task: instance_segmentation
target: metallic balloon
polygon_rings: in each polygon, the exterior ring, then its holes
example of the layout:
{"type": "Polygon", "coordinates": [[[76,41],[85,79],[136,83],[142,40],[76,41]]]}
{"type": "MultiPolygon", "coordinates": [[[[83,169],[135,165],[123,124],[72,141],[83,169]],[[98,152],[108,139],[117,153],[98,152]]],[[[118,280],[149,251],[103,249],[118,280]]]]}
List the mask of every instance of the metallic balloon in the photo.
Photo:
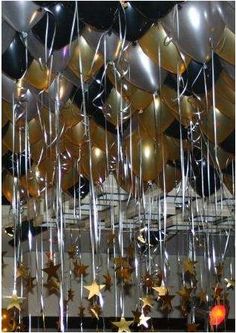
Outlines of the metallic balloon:
{"type": "Polygon", "coordinates": [[[168,162],[165,166],[164,170],[160,173],[158,177],[155,181],[159,188],[160,187],[163,191],[165,190],[167,194],[177,186],[181,179],[181,170],[177,168],[173,165],[169,163],[168,162]],[[164,183],[165,180],[165,185],[164,183]]]}
{"type": "Polygon", "coordinates": [[[73,72],[73,70],[72,72],[68,66],[63,72],[63,76],[75,86],[75,87],[80,88],[81,86],[81,81],[73,72]]]}
{"type": "Polygon", "coordinates": [[[105,152],[106,152],[106,147],[108,150],[109,153],[111,148],[111,147],[114,143],[116,140],[115,136],[111,133],[107,131],[102,127],[98,125],[93,121],[90,121],[90,137],[93,144],[97,147],[105,152]],[[106,144],[107,142],[107,146],[106,144]]]}
{"type": "MultiPolygon", "coordinates": [[[[165,135],[165,142],[169,155],[168,153],[168,157],[169,161],[173,161],[180,160],[180,140],[176,139],[176,138],[165,135]]],[[[183,147],[185,151],[187,148],[187,140],[183,140],[183,147]]]]}
{"type": "Polygon", "coordinates": [[[232,81],[230,77],[228,76],[226,72],[223,71],[217,81],[215,85],[215,89],[217,97],[222,97],[228,100],[230,103],[235,104],[235,90],[236,89],[232,88],[231,81],[232,81]]]}
{"type": "Polygon", "coordinates": [[[7,102],[12,103],[14,94],[15,94],[16,88],[16,80],[14,80],[10,78],[6,75],[3,72],[2,75],[2,98],[7,101],[7,102]]]}
{"type": "Polygon", "coordinates": [[[62,179],[62,189],[65,193],[70,187],[74,186],[77,182],[79,177],[77,172],[76,171],[76,170],[73,166],[70,171],[66,173],[63,174],[62,179]]]}
{"type": "MultiPolygon", "coordinates": [[[[217,160],[219,161],[216,161],[215,154],[215,148],[214,144],[209,141],[209,149],[210,159],[210,163],[217,168],[217,164],[219,163],[219,166],[221,170],[225,169],[228,165],[229,163],[232,159],[231,155],[218,146],[217,149],[217,160]]],[[[203,151],[205,158],[207,158],[207,151],[203,151]]]]}
{"type": "MultiPolygon", "coordinates": [[[[58,50],[54,50],[52,53],[52,71],[55,73],[61,72],[66,68],[73,53],[74,49],[76,45],[76,41],[72,41],[71,45],[69,44],[58,50]]],[[[30,53],[37,61],[41,61],[44,65],[49,64],[50,61],[49,56],[49,50],[47,47],[46,52],[47,56],[47,60],[46,62],[45,55],[45,45],[44,45],[36,38],[32,32],[31,30],[28,34],[27,39],[27,46],[30,53]]]]}
{"type": "Polygon", "coordinates": [[[229,191],[232,195],[235,195],[235,182],[233,181],[233,177],[232,177],[229,175],[224,175],[223,177],[223,181],[229,191]]]}
{"type": "Polygon", "coordinates": [[[221,40],[218,44],[215,51],[219,56],[233,65],[235,64],[235,34],[230,30],[226,27],[224,31],[224,32],[223,36],[221,40]]]}
{"type": "Polygon", "coordinates": [[[60,120],[62,124],[62,126],[64,126],[67,128],[73,127],[74,126],[82,120],[82,116],[79,108],[69,99],[61,109],[60,112],[60,120]]]}
{"type": "Polygon", "coordinates": [[[49,86],[53,79],[53,74],[50,75],[50,72],[47,66],[42,65],[34,59],[33,61],[28,69],[26,74],[24,78],[25,81],[34,87],[39,90],[44,90],[48,89],[49,86]]]}
{"type": "Polygon", "coordinates": [[[97,183],[101,183],[105,180],[107,165],[106,153],[102,150],[96,146],[94,144],[91,148],[91,154],[89,148],[89,144],[85,144],[82,148],[82,155],[80,163],[81,172],[86,178],[90,180],[90,176],[92,176],[93,182],[97,183]],[[91,155],[91,170],[90,167],[90,155],[91,155]]]}
{"type": "Polygon", "coordinates": [[[83,142],[84,144],[85,136],[85,125],[83,121],[81,121],[76,124],[76,125],[72,127],[67,129],[65,133],[65,135],[68,141],[69,141],[73,144],[77,146],[80,146],[83,142]]]}
{"type": "Polygon", "coordinates": [[[2,38],[2,54],[7,50],[11,43],[14,38],[15,33],[16,33],[14,29],[4,20],[2,20],[2,36],[4,36],[4,38],[2,38]]]}
{"type": "MultiPolygon", "coordinates": [[[[2,182],[3,180],[2,187],[2,192],[3,194],[10,203],[12,203],[14,196],[13,190],[14,188],[14,182],[16,181],[16,177],[12,177],[14,176],[7,172],[4,172],[3,176],[2,174],[2,182]]],[[[26,192],[24,188],[19,184],[20,185],[19,192],[21,201],[26,196],[26,192]]]]}
{"type": "MultiPolygon", "coordinates": [[[[219,143],[223,142],[234,129],[234,123],[231,119],[227,117],[216,108],[215,107],[216,128],[216,139],[217,143],[219,143]]],[[[203,132],[208,138],[211,142],[215,143],[214,134],[214,113],[213,108],[210,108],[209,110],[204,113],[206,114],[202,114],[200,126],[203,132]]]]}
{"type": "Polygon", "coordinates": [[[102,54],[104,58],[106,56],[106,61],[111,61],[117,59],[121,50],[122,41],[121,43],[121,41],[115,33],[105,32],[98,31],[93,29],[92,28],[91,26],[87,25],[84,30],[82,35],[88,44],[89,46],[95,50],[98,48],[98,53],[102,54]]]}
{"type": "Polygon", "coordinates": [[[234,33],[235,33],[235,6],[234,1],[217,1],[217,6],[219,6],[219,11],[227,27],[234,33]]]}
{"type": "Polygon", "coordinates": [[[160,66],[166,70],[171,72],[177,74],[177,72],[182,73],[185,71],[191,59],[191,58],[182,54],[182,58],[179,51],[171,39],[169,39],[162,25],[159,23],[158,25],[154,25],[146,32],[144,36],[139,39],[139,43],[143,50],[155,63],[160,64],[160,66]]]}
{"type": "Polygon", "coordinates": [[[155,141],[148,137],[142,138],[141,139],[137,133],[134,133],[131,138],[132,142],[132,151],[130,145],[130,140],[128,137],[126,140],[126,149],[130,160],[132,159],[132,170],[136,176],[140,176],[143,181],[151,181],[157,178],[158,174],[160,173],[167,161],[168,157],[168,153],[165,144],[163,140],[155,141]]]}
{"type": "Polygon", "coordinates": [[[161,21],[168,35],[177,43],[184,54],[187,54],[198,62],[204,63],[211,59],[211,49],[210,38],[215,48],[223,34],[225,25],[215,1],[189,1],[179,5],[177,14],[175,7],[166,17],[164,17],[161,21]],[[179,22],[179,25],[176,23],[179,22]]]}
{"type": "Polygon", "coordinates": [[[24,138],[24,130],[21,128],[15,128],[15,134],[14,132],[12,123],[10,122],[7,130],[2,140],[6,147],[11,151],[15,153],[19,153],[24,151],[25,149],[24,138]],[[14,134],[14,138],[13,136],[14,134]]]}
{"type": "Polygon", "coordinates": [[[33,144],[37,142],[42,138],[43,138],[43,135],[39,120],[38,118],[34,118],[36,119],[32,119],[28,124],[28,130],[29,140],[30,144],[33,144]]]}
{"type": "Polygon", "coordinates": [[[223,89],[225,90],[221,90],[219,85],[217,86],[215,97],[215,104],[217,109],[219,110],[226,116],[233,120],[235,119],[235,106],[234,99],[232,100],[229,99],[234,97],[234,91],[230,91],[230,89],[226,86],[224,84],[223,89]]]}
{"type": "Polygon", "coordinates": [[[126,80],[138,88],[149,92],[153,93],[159,90],[162,83],[166,76],[166,72],[162,69],[160,71],[158,65],[153,62],[143,51],[139,44],[137,42],[136,45],[130,44],[128,48],[124,52],[122,56],[121,61],[118,66],[118,69],[122,75],[123,73],[126,80]]]}
{"type": "Polygon", "coordinates": [[[28,195],[29,195],[36,198],[39,197],[45,188],[45,180],[43,176],[41,175],[39,170],[37,166],[35,165],[32,166],[32,167],[24,177],[23,175],[20,179],[21,186],[27,191],[28,195]]]}
{"type": "Polygon", "coordinates": [[[143,130],[155,140],[157,140],[160,135],[169,127],[174,120],[174,116],[172,115],[172,111],[170,111],[169,107],[164,104],[161,100],[159,96],[155,96],[153,101],[147,108],[137,114],[140,130],[142,129],[143,130]]]}
{"type": "Polygon", "coordinates": [[[40,8],[31,1],[3,1],[2,6],[2,14],[4,19],[16,30],[20,32],[26,32],[30,30],[42,17],[44,13],[40,8]]]}
{"type": "Polygon", "coordinates": [[[235,67],[231,64],[226,61],[225,62],[222,58],[221,60],[221,64],[224,69],[233,81],[235,81],[235,67]]]}
{"type": "Polygon", "coordinates": [[[47,157],[38,165],[38,169],[40,173],[41,177],[43,177],[44,178],[47,185],[48,186],[52,186],[54,182],[55,178],[56,166],[56,162],[53,160],[47,157]]]}
{"type": "Polygon", "coordinates": [[[85,39],[81,36],[78,40],[77,44],[75,48],[71,59],[69,63],[69,68],[76,76],[80,78],[80,74],[84,75],[83,76],[83,81],[88,81],[100,68],[103,64],[103,57],[97,53],[96,55],[95,52],[88,44],[85,39]],[[81,60],[81,74],[80,71],[80,58],[81,60]]]}

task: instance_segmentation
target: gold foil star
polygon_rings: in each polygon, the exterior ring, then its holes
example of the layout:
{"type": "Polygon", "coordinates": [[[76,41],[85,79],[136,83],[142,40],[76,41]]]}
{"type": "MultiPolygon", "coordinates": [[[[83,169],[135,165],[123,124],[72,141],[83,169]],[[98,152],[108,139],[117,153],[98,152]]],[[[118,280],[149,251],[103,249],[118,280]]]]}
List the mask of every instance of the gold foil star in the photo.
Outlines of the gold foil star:
{"type": "Polygon", "coordinates": [[[8,310],[15,308],[20,311],[21,311],[22,298],[17,296],[17,294],[13,292],[12,296],[9,303],[7,307],[7,311],[8,310]]]}
{"type": "Polygon", "coordinates": [[[146,288],[151,288],[149,289],[153,288],[154,284],[153,278],[152,275],[150,275],[147,271],[144,276],[142,278],[143,283],[146,288]]]}
{"type": "Polygon", "coordinates": [[[112,322],[113,325],[117,327],[118,327],[118,332],[131,332],[129,328],[129,326],[134,322],[132,321],[125,321],[127,320],[123,317],[122,316],[119,322],[112,322]]]}
{"type": "Polygon", "coordinates": [[[195,265],[198,262],[196,261],[192,261],[188,258],[189,259],[185,259],[183,263],[183,268],[185,273],[191,273],[189,274],[194,275],[196,274],[195,265]]]}
{"type": "Polygon", "coordinates": [[[29,273],[26,280],[25,281],[25,285],[27,293],[33,293],[33,289],[36,285],[34,283],[34,279],[35,281],[36,277],[32,277],[31,274],[32,273],[29,273]]]}
{"type": "Polygon", "coordinates": [[[152,289],[156,291],[158,294],[158,296],[165,296],[167,294],[168,290],[163,284],[162,286],[158,287],[152,287],[152,289]]]}
{"type": "Polygon", "coordinates": [[[126,283],[127,283],[131,282],[132,278],[131,273],[132,275],[133,269],[129,267],[118,267],[116,270],[118,278],[119,278],[125,282],[126,283]]]}
{"type": "Polygon", "coordinates": [[[70,288],[68,291],[68,301],[73,301],[74,299],[74,291],[70,288]]]}
{"type": "Polygon", "coordinates": [[[189,323],[191,324],[187,324],[187,331],[190,332],[197,332],[198,331],[197,327],[198,329],[199,324],[193,323],[189,323]]]}
{"type": "Polygon", "coordinates": [[[171,303],[172,299],[176,296],[172,295],[169,295],[169,293],[165,294],[167,295],[161,296],[159,297],[162,302],[161,311],[164,312],[168,313],[172,311],[172,305],[171,303]]]}
{"type": "Polygon", "coordinates": [[[141,312],[137,309],[134,311],[132,311],[134,318],[133,322],[137,324],[138,324],[140,320],[139,319],[141,315],[141,312]]]}
{"type": "Polygon", "coordinates": [[[84,317],[85,306],[84,308],[82,304],[79,306],[79,313],[78,313],[80,317],[80,318],[84,317]]]}
{"type": "Polygon", "coordinates": [[[52,277],[45,285],[44,283],[44,287],[48,289],[49,295],[55,294],[57,295],[59,291],[60,285],[59,281],[56,278],[52,277]]]}
{"type": "Polygon", "coordinates": [[[139,319],[139,321],[138,326],[142,326],[141,325],[145,327],[146,328],[148,328],[148,324],[147,321],[151,319],[151,317],[147,317],[142,313],[139,319]]]}
{"type": "Polygon", "coordinates": [[[60,264],[56,265],[54,265],[53,261],[50,260],[47,264],[47,267],[41,270],[44,271],[47,275],[48,273],[48,277],[47,280],[49,281],[52,277],[56,279],[58,279],[58,275],[57,271],[60,267],[61,266],[60,264]]]}
{"type": "Polygon", "coordinates": [[[85,286],[83,287],[89,291],[88,299],[92,298],[94,296],[100,296],[102,289],[106,288],[105,287],[105,284],[98,285],[96,281],[94,280],[91,285],[85,286]]]}
{"type": "Polygon", "coordinates": [[[76,254],[76,245],[75,244],[71,244],[69,247],[67,252],[69,256],[69,259],[74,259],[74,257],[76,254]]]}
{"type": "Polygon", "coordinates": [[[233,279],[229,279],[225,278],[224,280],[226,284],[226,288],[229,289],[234,289],[235,285],[235,280],[233,279]]]}
{"type": "Polygon", "coordinates": [[[197,296],[199,298],[200,304],[201,306],[201,304],[205,304],[206,302],[206,292],[202,290],[201,290],[197,296]]]}
{"type": "Polygon", "coordinates": [[[128,258],[126,257],[115,257],[114,260],[114,264],[118,267],[128,267],[129,265],[128,258]]]}
{"type": "Polygon", "coordinates": [[[88,309],[92,317],[97,319],[98,321],[101,314],[102,314],[102,310],[100,306],[101,305],[95,304],[93,305],[91,305],[88,309]]]}
{"type": "Polygon", "coordinates": [[[109,275],[109,271],[106,275],[103,275],[103,276],[105,280],[105,290],[109,290],[110,291],[112,284],[112,279],[110,273],[109,275]]]}
{"type": "Polygon", "coordinates": [[[89,266],[85,265],[80,262],[78,264],[77,259],[74,263],[73,261],[74,267],[73,271],[75,276],[76,277],[80,278],[82,277],[86,277],[84,276],[88,275],[86,271],[89,266]]]}
{"type": "Polygon", "coordinates": [[[149,296],[148,295],[139,299],[143,302],[142,308],[147,307],[151,308],[153,304],[153,299],[149,296]]]}
{"type": "Polygon", "coordinates": [[[182,297],[185,301],[189,301],[190,296],[193,289],[191,288],[186,288],[185,286],[183,287],[178,291],[177,292],[178,295],[182,297]]]}
{"type": "Polygon", "coordinates": [[[28,269],[24,263],[20,263],[17,269],[17,273],[16,277],[19,278],[27,279],[29,273],[28,272],[29,269],[28,269]]]}

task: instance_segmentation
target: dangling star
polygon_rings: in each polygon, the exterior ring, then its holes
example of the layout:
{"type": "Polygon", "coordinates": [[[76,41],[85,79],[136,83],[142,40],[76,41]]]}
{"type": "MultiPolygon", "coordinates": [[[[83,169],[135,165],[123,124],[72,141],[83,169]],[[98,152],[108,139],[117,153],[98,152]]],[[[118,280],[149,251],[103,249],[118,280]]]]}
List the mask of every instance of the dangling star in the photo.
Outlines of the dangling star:
{"type": "Polygon", "coordinates": [[[114,260],[114,264],[118,267],[128,267],[129,265],[128,258],[126,257],[115,257],[114,260]]]}
{"type": "Polygon", "coordinates": [[[235,280],[233,279],[229,279],[225,278],[224,280],[226,284],[226,288],[229,289],[234,289],[235,285],[235,280]]]}
{"type": "Polygon", "coordinates": [[[189,301],[190,296],[193,289],[191,288],[186,288],[185,286],[183,287],[178,291],[177,292],[178,295],[182,297],[185,301],[189,301]]]}
{"type": "Polygon", "coordinates": [[[153,288],[154,284],[154,283],[152,275],[151,275],[147,272],[146,272],[142,279],[143,283],[146,288],[151,288],[149,289],[153,288]]]}
{"type": "Polygon", "coordinates": [[[28,272],[29,270],[24,263],[20,263],[20,264],[17,269],[17,273],[16,277],[18,278],[27,279],[29,273],[28,272]]]}
{"type": "Polygon", "coordinates": [[[98,285],[96,281],[93,281],[91,285],[85,286],[83,287],[89,291],[88,299],[92,298],[94,296],[100,296],[102,289],[103,289],[105,288],[105,284],[98,285]]]}
{"type": "Polygon", "coordinates": [[[7,311],[8,310],[15,308],[20,311],[21,311],[22,297],[18,297],[16,293],[17,292],[13,292],[12,296],[10,297],[10,301],[7,307],[7,311]]]}
{"type": "Polygon", "coordinates": [[[33,288],[37,285],[35,284],[34,283],[34,279],[35,281],[36,277],[32,277],[31,274],[32,273],[29,273],[25,282],[25,285],[27,293],[33,293],[33,288]]]}
{"type": "Polygon", "coordinates": [[[224,268],[224,264],[223,263],[219,263],[215,266],[216,272],[216,274],[218,278],[222,278],[221,277],[223,274],[224,268]]]}
{"type": "Polygon", "coordinates": [[[53,261],[50,260],[47,264],[48,267],[41,270],[43,271],[47,274],[48,274],[47,280],[49,281],[52,277],[56,279],[58,279],[58,275],[57,271],[60,267],[61,266],[60,264],[56,265],[54,265],[53,261]]]}
{"type": "Polygon", "coordinates": [[[133,322],[137,324],[138,324],[140,320],[139,319],[142,313],[137,309],[134,311],[132,311],[134,317],[133,322]]]}
{"type": "Polygon", "coordinates": [[[152,289],[153,289],[157,292],[159,297],[161,296],[165,296],[167,294],[168,290],[163,284],[162,286],[158,287],[152,287],[152,289]]]}
{"type": "Polygon", "coordinates": [[[118,327],[118,332],[131,332],[129,328],[129,326],[134,322],[132,321],[125,321],[127,320],[123,317],[122,316],[119,322],[112,322],[113,325],[117,327],[118,327]]]}
{"type": "Polygon", "coordinates": [[[77,245],[74,244],[70,245],[67,252],[69,256],[69,259],[74,259],[74,257],[76,254],[76,246],[77,245]]]}
{"type": "Polygon", "coordinates": [[[142,308],[144,308],[149,307],[149,308],[153,307],[153,299],[149,296],[148,295],[139,299],[143,302],[142,308]]]}
{"type": "Polygon", "coordinates": [[[221,294],[223,290],[223,287],[222,289],[218,283],[217,283],[215,287],[212,288],[214,293],[214,298],[220,298],[221,296],[221,294]]]}
{"type": "Polygon", "coordinates": [[[79,263],[78,265],[77,259],[74,263],[73,261],[74,267],[73,271],[75,276],[75,277],[82,278],[80,277],[84,277],[89,274],[86,271],[89,266],[85,265],[80,262],[79,263]]]}
{"type": "Polygon", "coordinates": [[[79,306],[79,311],[78,316],[79,314],[80,318],[84,317],[85,306],[84,308],[82,304],[79,306]]]}
{"type": "Polygon", "coordinates": [[[74,299],[74,291],[70,288],[68,291],[68,301],[73,301],[74,299]]]}
{"type": "Polygon", "coordinates": [[[115,233],[111,232],[110,232],[107,237],[107,242],[108,246],[113,244],[116,237],[115,233]]]}
{"type": "Polygon", "coordinates": [[[54,295],[58,295],[59,290],[60,286],[60,284],[58,280],[56,278],[52,277],[49,281],[46,281],[48,282],[44,284],[44,287],[48,289],[49,295],[56,294],[54,295]]]}
{"type": "Polygon", "coordinates": [[[93,304],[95,305],[91,305],[88,310],[89,310],[90,313],[92,317],[97,319],[98,320],[102,313],[102,309],[101,308],[98,304],[93,304]]]}
{"type": "Polygon", "coordinates": [[[109,275],[109,271],[106,275],[103,275],[103,276],[105,280],[105,290],[109,290],[110,291],[112,284],[112,279],[110,273],[109,275]]]}
{"type": "Polygon", "coordinates": [[[145,328],[148,328],[148,324],[147,321],[151,319],[151,317],[147,317],[142,313],[139,319],[138,327],[139,326],[143,325],[145,328]]]}
{"type": "Polygon", "coordinates": [[[160,300],[162,301],[161,311],[163,312],[167,312],[168,313],[172,311],[172,306],[171,302],[174,297],[175,297],[174,295],[170,295],[167,293],[166,295],[162,296],[160,296],[160,300]]]}
{"type": "Polygon", "coordinates": [[[198,331],[197,327],[198,329],[199,324],[193,323],[189,323],[191,324],[187,324],[187,331],[190,332],[197,332],[198,331]]]}
{"type": "Polygon", "coordinates": [[[194,275],[196,274],[195,265],[198,262],[196,261],[192,261],[188,258],[189,259],[185,259],[183,263],[183,268],[185,273],[191,273],[189,274],[194,275]]]}
{"type": "Polygon", "coordinates": [[[126,283],[130,283],[132,281],[132,277],[131,275],[133,271],[133,269],[129,267],[119,267],[116,269],[117,275],[118,277],[126,283]]]}
{"type": "Polygon", "coordinates": [[[206,302],[206,295],[207,295],[205,291],[201,290],[197,296],[199,298],[200,304],[201,306],[201,304],[205,304],[206,302]]]}

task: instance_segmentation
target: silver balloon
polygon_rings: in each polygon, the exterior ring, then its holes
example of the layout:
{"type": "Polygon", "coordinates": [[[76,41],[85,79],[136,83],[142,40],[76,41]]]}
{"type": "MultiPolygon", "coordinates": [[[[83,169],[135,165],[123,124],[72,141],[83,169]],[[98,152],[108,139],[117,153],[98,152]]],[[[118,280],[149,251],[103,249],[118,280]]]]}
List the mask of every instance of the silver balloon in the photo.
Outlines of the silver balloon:
{"type": "Polygon", "coordinates": [[[221,58],[220,61],[222,66],[229,76],[234,80],[235,80],[235,66],[234,66],[221,58]]]}
{"type": "Polygon", "coordinates": [[[10,78],[3,73],[2,74],[2,98],[8,102],[11,103],[13,100],[13,96],[15,91],[15,87],[16,81],[10,78]]]}
{"type": "Polygon", "coordinates": [[[44,13],[39,7],[31,1],[2,1],[2,14],[4,19],[16,30],[20,32],[24,31],[25,32],[29,31],[42,17],[44,13]]]}
{"type": "Polygon", "coordinates": [[[235,33],[235,3],[232,1],[219,1],[218,0],[217,5],[224,21],[226,25],[231,31],[235,33]]]}
{"type": "Polygon", "coordinates": [[[138,42],[136,45],[130,44],[128,48],[125,50],[120,62],[118,65],[118,70],[124,75],[126,80],[137,87],[148,92],[153,93],[159,90],[161,84],[166,76],[166,72],[151,60],[143,51],[138,42]]]}
{"type": "Polygon", "coordinates": [[[98,51],[98,52],[104,56],[106,52],[106,58],[108,61],[113,60],[115,60],[119,55],[121,48],[122,41],[119,39],[117,35],[113,33],[103,32],[98,31],[94,30],[89,26],[87,25],[84,30],[82,35],[90,46],[94,49],[96,50],[98,46],[98,51]],[[98,45],[99,43],[99,48],[98,45]]]}
{"type": "Polygon", "coordinates": [[[176,6],[166,17],[161,20],[164,27],[169,36],[178,44],[181,50],[199,62],[204,63],[211,58],[211,40],[214,48],[216,46],[223,34],[225,26],[223,19],[216,1],[188,1],[179,5],[178,10],[176,6]],[[179,22],[179,27],[177,23],[177,22],[179,22]]]}
{"type": "MultiPolygon", "coordinates": [[[[56,73],[63,71],[66,68],[73,53],[73,51],[76,45],[76,41],[75,41],[70,44],[72,45],[67,45],[64,47],[58,50],[54,50],[52,54],[53,58],[52,59],[52,71],[56,73]]],[[[30,53],[36,60],[40,60],[43,64],[46,64],[45,53],[45,45],[40,42],[34,35],[31,30],[28,34],[27,41],[28,45],[28,49],[30,53]]],[[[49,50],[50,49],[46,48],[46,52],[47,60],[49,57],[49,50]]]]}
{"type": "Polygon", "coordinates": [[[11,43],[13,39],[16,32],[5,20],[2,20],[2,37],[3,35],[2,42],[2,55],[5,52],[11,43]]]}

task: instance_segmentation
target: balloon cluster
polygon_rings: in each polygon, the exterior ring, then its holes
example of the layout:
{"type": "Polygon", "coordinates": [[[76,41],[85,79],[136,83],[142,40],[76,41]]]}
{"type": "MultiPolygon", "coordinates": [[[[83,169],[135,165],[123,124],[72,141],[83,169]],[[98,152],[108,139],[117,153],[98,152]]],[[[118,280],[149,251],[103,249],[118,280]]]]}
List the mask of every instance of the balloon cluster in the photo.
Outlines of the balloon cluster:
{"type": "Polygon", "coordinates": [[[12,1],[3,3],[2,44],[2,103],[3,165],[4,169],[3,194],[11,203],[14,197],[13,184],[17,176],[20,196],[23,201],[27,196],[39,197],[45,189],[53,186],[60,175],[62,191],[77,198],[86,196],[89,192],[91,183],[101,184],[111,171],[114,175],[119,185],[132,194],[142,193],[151,181],[168,192],[177,185],[183,175],[183,169],[198,194],[207,197],[219,188],[223,179],[228,188],[233,191],[232,181],[234,166],[234,64],[235,59],[234,50],[234,8],[232,2],[156,1],[57,2],[53,1],[12,1]]]}

